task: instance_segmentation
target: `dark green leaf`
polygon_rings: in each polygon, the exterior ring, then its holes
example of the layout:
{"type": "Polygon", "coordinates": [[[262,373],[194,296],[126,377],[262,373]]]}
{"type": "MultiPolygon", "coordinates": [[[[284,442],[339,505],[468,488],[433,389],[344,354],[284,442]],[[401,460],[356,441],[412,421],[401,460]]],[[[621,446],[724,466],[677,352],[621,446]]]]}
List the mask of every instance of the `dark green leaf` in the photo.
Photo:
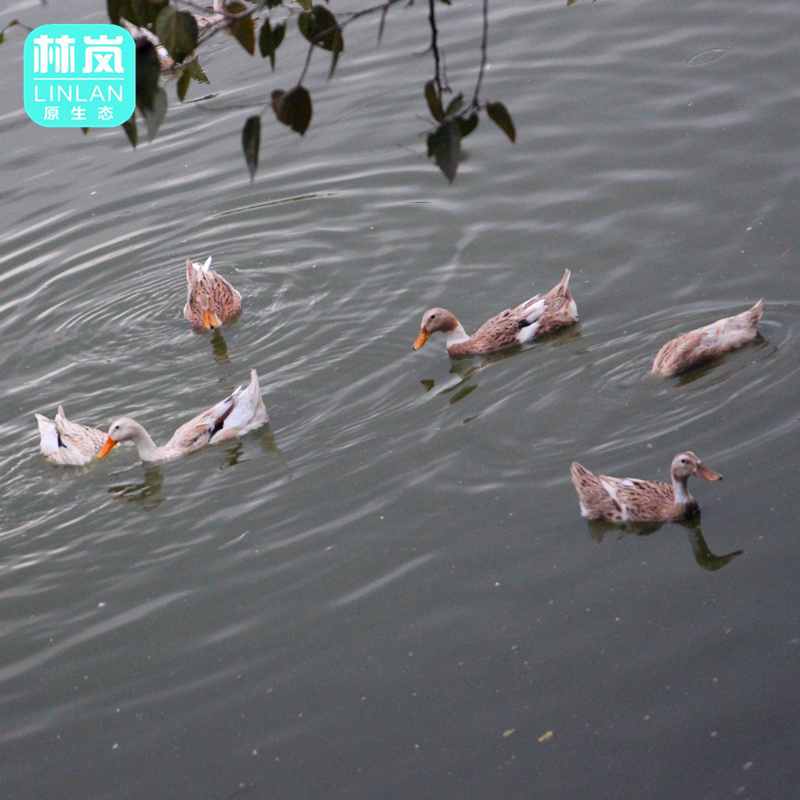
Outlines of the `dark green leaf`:
{"type": "Polygon", "coordinates": [[[155,137],[158,130],[162,122],[166,115],[167,107],[167,99],[165,89],[159,88],[156,92],[153,99],[152,108],[148,109],[140,109],[145,119],[147,129],[148,141],[152,141],[155,137]]]}
{"type": "MultiPolygon", "coordinates": [[[[255,51],[255,24],[250,12],[231,24],[228,29],[230,34],[235,38],[250,55],[253,55],[255,51]]],[[[226,13],[237,15],[247,11],[247,7],[241,2],[234,0],[235,1],[226,3],[225,7],[226,13]]]]}
{"type": "Polygon", "coordinates": [[[138,135],[134,112],[128,120],[121,124],[133,148],[136,148],[138,141],[138,135]]]}
{"type": "Polygon", "coordinates": [[[489,117],[496,123],[512,142],[515,142],[516,134],[515,127],[511,117],[504,104],[500,102],[491,102],[486,104],[486,110],[489,117]]]}
{"type": "Polygon", "coordinates": [[[137,44],[136,51],[136,105],[143,111],[152,109],[155,95],[158,89],[160,74],[160,63],[154,47],[149,41],[144,41],[137,44]]]}
{"type": "Polygon", "coordinates": [[[460,110],[463,105],[463,95],[464,94],[460,93],[454,97],[448,105],[445,111],[445,116],[450,116],[456,114],[460,110]]]}
{"type": "Polygon", "coordinates": [[[200,64],[199,60],[194,60],[185,65],[184,70],[189,73],[192,79],[200,83],[210,84],[210,81],[204,72],[200,64]]]}
{"type": "Polygon", "coordinates": [[[179,77],[177,81],[176,90],[178,98],[182,103],[188,90],[189,85],[191,81],[191,75],[187,69],[182,69],[179,77]]]}
{"type": "Polygon", "coordinates": [[[302,11],[298,18],[298,26],[303,36],[313,44],[334,53],[334,63],[331,70],[332,74],[337,55],[344,50],[343,38],[335,17],[328,9],[320,5],[316,5],[309,11],[302,11]]]}
{"type": "Polygon", "coordinates": [[[304,134],[310,123],[312,115],[312,107],[310,95],[303,86],[299,85],[286,93],[276,89],[272,93],[272,106],[278,120],[300,134],[304,134]]]}
{"type": "Polygon", "coordinates": [[[429,157],[433,157],[441,170],[450,182],[454,180],[460,159],[460,136],[458,123],[452,119],[446,121],[427,136],[428,153],[429,157]]]}
{"type": "Polygon", "coordinates": [[[255,24],[251,17],[245,17],[234,23],[229,29],[236,39],[249,54],[253,55],[255,51],[255,24]]]}
{"type": "Polygon", "coordinates": [[[259,47],[262,57],[269,57],[273,71],[275,67],[275,52],[284,39],[285,31],[285,23],[279,23],[272,27],[268,18],[266,19],[261,29],[259,37],[259,47]]]}
{"type": "Polygon", "coordinates": [[[260,117],[256,115],[248,118],[245,123],[242,133],[242,144],[245,158],[250,175],[252,181],[257,168],[260,143],[260,117]]]}
{"type": "Polygon", "coordinates": [[[461,116],[457,117],[456,121],[458,125],[460,137],[463,139],[473,132],[478,125],[479,118],[477,113],[474,112],[467,117],[461,116]]]}
{"type": "Polygon", "coordinates": [[[193,15],[187,12],[179,12],[170,6],[166,6],[160,13],[156,21],[155,32],[171,57],[179,64],[194,51],[197,45],[198,30],[197,23],[193,15]]]}
{"type": "Polygon", "coordinates": [[[429,80],[424,87],[424,94],[430,111],[435,120],[439,122],[443,120],[444,116],[434,80],[429,80]]]}
{"type": "Polygon", "coordinates": [[[328,80],[333,76],[338,60],[339,54],[339,50],[334,49],[331,60],[331,64],[330,69],[328,75],[328,80]]]}
{"type": "MultiPolygon", "coordinates": [[[[168,5],[168,0],[117,0],[114,12],[119,16],[123,17],[133,24],[142,27],[153,27],[161,10],[168,5]]],[[[109,4],[109,13],[111,16],[111,9],[109,4]]]]}
{"type": "Polygon", "coordinates": [[[310,11],[313,5],[313,0],[298,0],[298,3],[302,9],[306,11],[310,11]]]}

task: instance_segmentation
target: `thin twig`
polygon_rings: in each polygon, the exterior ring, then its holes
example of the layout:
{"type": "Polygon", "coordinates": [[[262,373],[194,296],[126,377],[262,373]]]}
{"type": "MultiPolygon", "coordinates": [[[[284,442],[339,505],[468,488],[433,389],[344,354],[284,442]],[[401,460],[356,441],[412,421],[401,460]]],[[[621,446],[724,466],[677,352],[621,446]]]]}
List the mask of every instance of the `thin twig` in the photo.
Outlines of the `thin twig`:
{"type": "Polygon", "coordinates": [[[480,93],[487,63],[488,43],[488,30],[489,26],[488,17],[488,6],[489,0],[483,0],[483,29],[481,47],[481,61],[475,90],[471,105],[476,111],[480,107],[479,98],[480,93]]]}
{"type": "Polygon", "coordinates": [[[434,79],[440,104],[442,100],[442,89],[440,67],[440,56],[438,46],[438,31],[436,22],[435,7],[435,0],[428,0],[429,10],[429,19],[431,30],[431,50],[433,54],[435,68],[434,75],[434,79]]]}
{"type": "Polygon", "coordinates": [[[341,34],[345,28],[353,22],[360,18],[377,12],[381,12],[381,20],[384,20],[390,7],[401,0],[387,0],[383,3],[360,11],[351,13],[347,19],[316,35],[310,43],[304,66],[297,84],[301,85],[310,65],[312,55],[315,45],[332,33],[337,31],[341,34]]]}

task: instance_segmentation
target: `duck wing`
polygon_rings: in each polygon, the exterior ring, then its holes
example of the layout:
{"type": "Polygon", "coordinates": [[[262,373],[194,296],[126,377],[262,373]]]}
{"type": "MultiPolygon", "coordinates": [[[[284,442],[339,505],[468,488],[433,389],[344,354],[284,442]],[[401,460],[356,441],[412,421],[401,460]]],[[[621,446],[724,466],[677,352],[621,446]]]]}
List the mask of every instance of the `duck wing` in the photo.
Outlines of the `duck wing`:
{"type": "Polygon", "coordinates": [[[515,307],[507,310],[489,320],[471,338],[471,342],[486,342],[491,344],[491,349],[527,343],[536,337],[556,330],[571,324],[577,320],[577,307],[568,289],[571,272],[567,269],[559,283],[545,295],[537,294],[515,307]]]}
{"type": "Polygon", "coordinates": [[[212,436],[213,444],[228,438],[237,437],[268,422],[268,414],[262,398],[256,371],[252,369],[250,382],[246,388],[239,387],[231,396],[232,407],[212,436]]]}
{"type": "Polygon", "coordinates": [[[470,349],[475,352],[490,351],[525,343],[534,337],[538,327],[535,322],[545,311],[545,299],[540,295],[536,295],[518,306],[508,309],[493,317],[485,323],[471,336],[469,341],[470,349]]]}
{"type": "Polygon", "coordinates": [[[651,521],[664,519],[669,516],[669,511],[675,504],[673,485],[662,482],[628,478],[617,478],[600,475],[599,479],[604,488],[619,506],[622,513],[622,519],[628,521],[651,521]]]}
{"type": "Polygon", "coordinates": [[[222,429],[225,420],[233,408],[235,395],[242,390],[239,386],[234,392],[211,408],[203,412],[179,427],[165,446],[161,450],[178,454],[184,454],[192,452],[210,443],[215,434],[222,429]]]}
{"type": "Polygon", "coordinates": [[[209,444],[215,444],[230,438],[235,438],[268,422],[268,414],[261,395],[256,371],[251,369],[251,380],[247,387],[239,386],[226,398],[181,426],[175,432],[168,443],[161,449],[179,454],[189,453],[209,444]]]}

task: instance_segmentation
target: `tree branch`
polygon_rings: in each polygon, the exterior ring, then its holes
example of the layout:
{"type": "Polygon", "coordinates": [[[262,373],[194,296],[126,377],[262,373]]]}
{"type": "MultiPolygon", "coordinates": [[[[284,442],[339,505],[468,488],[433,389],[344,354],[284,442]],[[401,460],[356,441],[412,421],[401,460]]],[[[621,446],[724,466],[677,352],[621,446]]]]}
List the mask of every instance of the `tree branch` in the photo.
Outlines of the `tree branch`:
{"type": "Polygon", "coordinates": [[[310,44],[302,72],[298,81],[298,85],[302,84],[304,78],[309,68],[314,48],[318,42],[322,41],[332,33],[337,32],[342,33],[347,26],[361,17],[381,12],[380,23],[380,30],[382,31],[385,19],[391,6],[401,1],[399,0],[387,0],[383,3],[360,11],[351,13],[347,19],[326,30],[322,31],[316,35],[310,44]]]}
{"type": "Polygon", "coordinates": [[[441,80],[440,57],[438,46],[438,31],[436,22],[435,5],[435,0],[428,0],[429,12],[429,21],[431,29],[431,50],[433,54],[435,71],[434,72],[434,79],[440,104],[442,99],[443,90],[441,80]]]}

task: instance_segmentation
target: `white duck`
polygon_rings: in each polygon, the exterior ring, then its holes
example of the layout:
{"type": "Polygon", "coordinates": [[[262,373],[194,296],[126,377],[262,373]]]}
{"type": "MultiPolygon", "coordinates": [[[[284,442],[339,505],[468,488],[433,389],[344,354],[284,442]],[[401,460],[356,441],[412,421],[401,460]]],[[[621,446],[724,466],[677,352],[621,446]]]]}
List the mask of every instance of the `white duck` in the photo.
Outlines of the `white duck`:
{"type": "Polygon", "coordinates": [[[167,460],[185,455],[210,444],[216,444],[229,439],[238,437],[268,422],[268,415],[261,395],[256,370],[251,370],[250,384],[245,388],[239,386],[230,396],[178,428],[167,444],[158,447],[141,424],[128,417],[119,418],[110,427],[107,440],[97,456],[102,459],[119,441],[133,441],[137,448],[141,460],[147,462],[167,460]]]}
{"type": "Polygon", "coordinates": [[[40,451],[50,463],[61,465],[81,465],[89,463],[99,452],[106,438],[105,433],[98,429],[78,424],[68,420],[60,404],[54,419],[50,419],[38,413],[35,414],[40,435],[40,451]]]}

